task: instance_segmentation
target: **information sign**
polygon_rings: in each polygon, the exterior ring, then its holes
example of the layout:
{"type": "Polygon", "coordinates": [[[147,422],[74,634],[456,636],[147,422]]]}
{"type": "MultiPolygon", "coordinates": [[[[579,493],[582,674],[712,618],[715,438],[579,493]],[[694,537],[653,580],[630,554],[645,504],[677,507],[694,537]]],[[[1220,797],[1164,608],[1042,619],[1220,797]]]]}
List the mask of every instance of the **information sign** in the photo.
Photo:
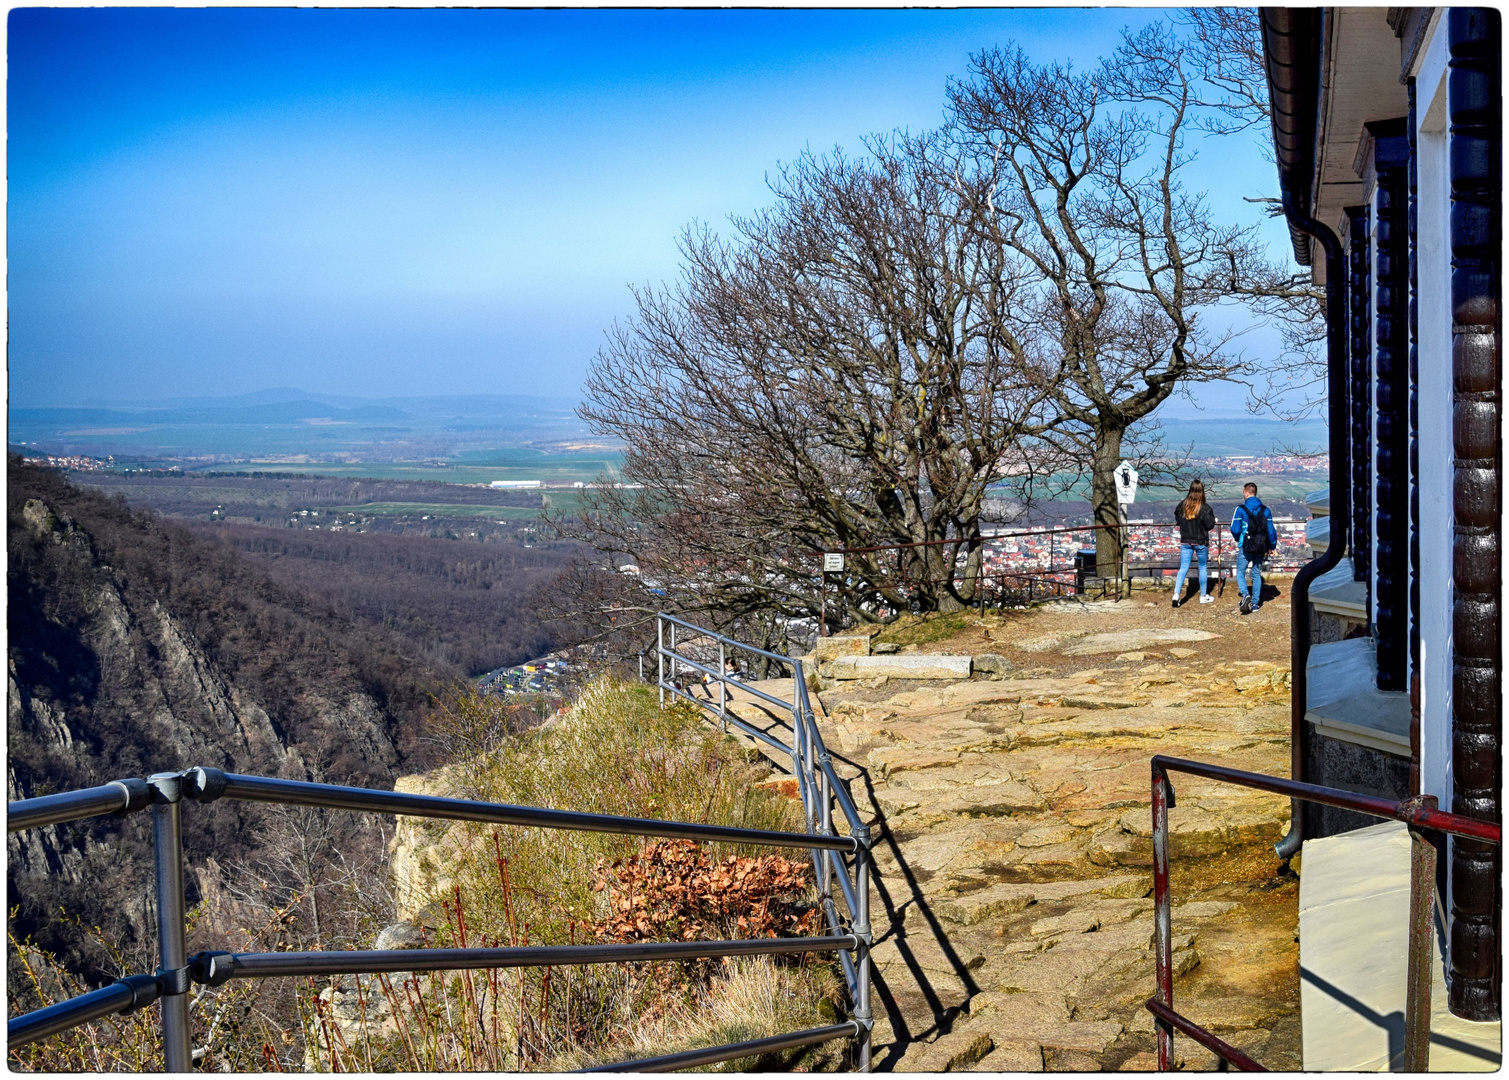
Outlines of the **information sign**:
{"type": "Polygon", "coordinates": [[[1135,500],[1138,478],[1137,470],[1127,461],[1122,461],[1116,469],[1114,475],[1117,491],[1117,498],[1120,505],[1125,506],[1133,504],[1135,500]]]}

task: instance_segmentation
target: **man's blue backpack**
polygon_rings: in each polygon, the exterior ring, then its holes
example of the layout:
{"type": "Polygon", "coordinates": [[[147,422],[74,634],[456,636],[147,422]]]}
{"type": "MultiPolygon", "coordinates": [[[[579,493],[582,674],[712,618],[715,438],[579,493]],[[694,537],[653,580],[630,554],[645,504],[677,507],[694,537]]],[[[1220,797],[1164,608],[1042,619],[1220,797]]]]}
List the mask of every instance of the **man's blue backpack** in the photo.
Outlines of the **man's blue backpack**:
{"type": "Polygon", "coordinates": [[[1257,520],[1244,504],[1240,509],[1246,518],[1246,525],[1242,539],[1242,550],[1249,562],[1262,562],[1272,550],[1268,540],[1268,532],[1265,519],[1267,508],[1259,501],[1260,512],[1257,520]]]}

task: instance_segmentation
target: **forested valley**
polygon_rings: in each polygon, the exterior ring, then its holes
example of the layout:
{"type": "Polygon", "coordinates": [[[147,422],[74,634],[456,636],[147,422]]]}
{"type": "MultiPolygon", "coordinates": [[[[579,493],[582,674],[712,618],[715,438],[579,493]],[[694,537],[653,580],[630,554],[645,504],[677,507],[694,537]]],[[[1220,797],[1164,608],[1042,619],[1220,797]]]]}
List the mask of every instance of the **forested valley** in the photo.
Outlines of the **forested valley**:
{"type": "MultiPolygon", "coordinates": [[[[534,615],[529,593],[549,580],[566,549],[536,542],[526,521],[489,534],[490,541],[402,532],[336,532],[166,516],[11,457],[8,464],[9,636],[8,797],[23,798],[194,765],[388,788],[396,776],[430,767],[438,754],[426,723],[437,695],[443,699],[473,674],[548,651],[557,641],[534,615]]],[[[108,940],[150,952],[150,828],[141,815],[17,834],[9,839],[8,901],[13,934],[57,953],[88,978],[105,977],[113,962],[91,943],[96,925],[108,940]]],[[[291,827],[344,857],[331,865],[348,873],[381,857],[382,836],[332,816],[293,824],[255,806],[224,803],[185,816],[187,851],[213,854],[215,866],[251,873],[283,849],[291,827]]],[[[220,886],[198,870],[189,882],[192,902],[220,886]]]]}

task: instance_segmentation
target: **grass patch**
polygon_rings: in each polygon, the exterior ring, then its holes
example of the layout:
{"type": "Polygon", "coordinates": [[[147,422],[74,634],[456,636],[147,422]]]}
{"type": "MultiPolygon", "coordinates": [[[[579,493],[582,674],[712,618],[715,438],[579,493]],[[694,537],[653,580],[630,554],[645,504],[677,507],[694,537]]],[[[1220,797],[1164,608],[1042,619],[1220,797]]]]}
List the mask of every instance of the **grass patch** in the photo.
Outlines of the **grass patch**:
{"type": "MultiPolygon", "coordinates": [[[[512,970],[472,976],[418,976],[411,990],[391,993],[374,984],[365,994],[380,1001],[364,1032],[331,1017],[310,1035],[312,1045],[336,1047],[320,1061],[347,1069],[554,1071],[751,1038],[833,1022],[839,986],[827,957],[790,961],[657,963],[512,970]],[[433,1038],[404,1041],[404,1033],[441,1014],[479,1017],[475,1025],[435,1025],[433,1038]],[[341,1048],[377,1045],[369,1058],[341,1048]]],[[[738,926],[750,904],[739,888],[715,889],[708,884],[734,858],[751,860],[773,879],[770,904],[811,904],[810,866],[801,851],[706,845],[707,860],[645,837],[401,819],[395,857],[411,878],[400,891],[400,912],[438,946],[463,946],[760,936],[738,926]]],[[[695,707],[679,702],[662,709],[652,690],[602,680],[587,687],[575,706],[535,731],[510,737],[439,772],[430,791],[490,801],[627,816],[796,831],[803,827],[798,803],[754,784],[770,771],[751,754],[704,722],[695,707]]],[[[488,726],[477,714],[494,700],[469,698],[452,704],[440,726],[469,731],[488,726]]],[[[736,1067],[769,1068],[842,1055],[841,1047],[740,1063],[736,1067]]],[[[362,988],[359,980],[350,980],[345,1008],[362,988]]],[[[805,932],[811,920],[782,922],[805,932]]]]}
{"type": "Polygon", "coordinates": [[[964,612],[956,612],[946,614],[902,615],[897,622],[887,627],[874,637],[873,642],[895,643],[902,646],[927,644],[942,641],[955,636],[978,624],[976,617],[964,612]]]}

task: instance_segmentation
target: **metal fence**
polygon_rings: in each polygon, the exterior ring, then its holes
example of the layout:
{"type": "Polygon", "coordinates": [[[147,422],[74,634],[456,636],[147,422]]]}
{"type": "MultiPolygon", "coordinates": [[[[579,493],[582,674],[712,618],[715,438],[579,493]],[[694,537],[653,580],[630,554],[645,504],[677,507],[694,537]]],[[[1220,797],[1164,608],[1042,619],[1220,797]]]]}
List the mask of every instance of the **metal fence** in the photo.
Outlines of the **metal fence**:
{"type": "Polygon", "coordinates": [[[1151,760],[1151,798],[1155,917],[1155,962],[1157,993],[1144,1004],[1156,1019],[1158,1069],[1169,1070],[1173,1032],[1177,1029],[1241,1071],[1267,1071],[1262,1065],[1173,1009],[1173,984],[1168,813],[1176,804],[1168,773],[1177,772],[1270,792],[1295,799],[1354,810],[1372,816],[1406,822],[1411,836],[1410,894],[1403,1072],[1428,1071],[1432,968],[1431,934],[1433,929],[1436,851],[1424,832],[1433,831],[1495,844],[1501,843],[1501,826],[1437,810],[1435,796],[1421,795],[1401,802],[1188,760],[1158,755],[1151,760]]]}
{"type": "Polygon", "coordinates": [[[869,887],[872,866],[869,828],[860,817],[846,785],[839,777],[816,724],[801,660],[752,647],[661,612],[657,615],[656,682],[662,703],[668,694],[689,701],[713,715],[725,732],[730,725],[776,753],[796,781],[808,832],[829,842],[811,849],[820,902],[831,936],[851,935],[861,944],[840,954],[854,1022],[858,1071],[869,1071],[873,1020],[869,951],[872,940],[869,887]],[[791,670],[793,682],[792,701],[786,701],[748,684],[730,667],[736,655],[750,656],[791,670]],[[729,710],[729,686],[789,718],[789,743],[745,721],[729,710]],[[847,827],[852,846],[836,847],[835,811],[847,827]],[[848,929],[840,917],[832,888],[836,880],[848,914],[848,929]],[[701,686],[704,696],[689,691],[688,686],[701,686]],[[690,684],[682,682],[683,672],[694,676],[690,684]]]}
{"type": "MultiPolygon", "coordinates": [[[[192,985],[220,986],[232,979],[579,965],[738,956],[836,953],[841,959],[853,1006],[846,1022],[766,1038],[606,1066],[599,1070],[666,1071],[846,1038],[855,1040],[857,1068],[868,1070],[872,1021],[869,970],[869,836],[817,733],[797,661],[718,638],[720,649],[738,648],[796,668],[797,704],[782,702],[749,686],[742,689],[791,713],[794,736],[789,746],[727,714],[725,692],[720,717],[789,755],[801,790],[808,832],[799,833],[565,811],[227,773],[214,768],[195,768],[9,803],[8,831],[16,832],[109,814],[125,815],[149,809],[152,813],[159,963],[155,973],[128,976],[97,990],[9,1020],[8,1048],[12,1049],[115,1013],[128,1013],[157,1001],[160,1006],[165,1070],[179,1073],[193,1068],[187,995],[192,985]],[[828,931],[819,937],[555,946],[253,953],[208,951],[186,956],[181,814],[185,800],[208,804],[218,798],[486,823],[810,850],[828,931]],[[850,917],[847,927],[840,918],[830,890],[836,876],[850,917]],[[848,825],[848,836],[833,829],[832,806],[836,802],[848,825]]],[[[661,691],[697,700],[661,679],[661,691]]],[[[675,653],[674,643],[661,656],[661,665],[675,653]]],[[[705,636],[709,632],[675,621],[705,636]]]]}
{"type": "MultiPolygon", "coordinates": [[[[1115,525],[1096,524],[1002,531],[983,535],[980,539],[986,550],[971,604],[981,608],[1087,594],[1094,580],[1093,596],[1129,595],[1133,577],[1165,579],[1176,575],[1179,568],[1177,543],[1167,555],[1176,561],[1166,562],[1154,547],[1159,533],[1177,536],[1179,527],[1175,522],[1133,522],[1115,525]],[[1097,532],[1114,531],[1122,536],[1123,554],[1113,578],[1098,578],[1093,558],[1087,567],[1080,562],[1097,532]],[[989,547],[1005,540],[1047,541],[1047,550],[1018,560],[1019,565],[1003,568],[989,547]],[[1145,557],[1137,552],[1138,536],[1155,538],[1144,541],[1145,557]]],[[[919,578],[908,569],[903,553],[917,548],[957,547],[953,576],[960,572],[969,542],[956,539],[834,549],[822,555],[897,553],[895,571],[882,570],[883,578],[876,582],[909,593],[921,584],[943,584],[942,578],[919,578]]],[[[1237,577],[1238,545],[1220,521],[1211,533],[1206,571],[1215,591],[1223,596],[1226,579],[1237,577]]],[[[1263,575],[1296,571],[1307,560],[1281,550],[1288,529],[1291,541],[1296,527],[1303,542],[1305,518],[1274,518],[1280,545],[1260,564],[1263,575]]],[[[819,572],[821,628],[825,630],[828,619],[828,579],[841,577],[843,572],[819,572]]],[[[1198,583],[1198,562],[1192,560],[1189,579],[1198,583]]],[[[840,619],[847,624],[840,593],[840,619]]]]}

